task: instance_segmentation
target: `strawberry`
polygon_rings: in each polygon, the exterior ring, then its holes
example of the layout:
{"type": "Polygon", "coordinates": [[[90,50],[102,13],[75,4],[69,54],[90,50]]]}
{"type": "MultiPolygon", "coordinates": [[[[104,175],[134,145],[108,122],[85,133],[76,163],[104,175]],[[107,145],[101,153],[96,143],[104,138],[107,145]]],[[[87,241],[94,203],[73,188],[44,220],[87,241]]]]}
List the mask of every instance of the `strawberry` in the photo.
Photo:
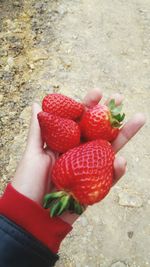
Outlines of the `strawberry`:
{"type": "Polygon", "coordinates": [[[80,103],[79,103],[72,99],[68,97],[61,94],[50,94],[46,96],[45,96],[42,102],[42,107],[43,111],[56,115],[61,117],[70,119],[74,120],[80,117],[81,117],[82,114],[84,110],[84,105],[80,103]]]}
{"type": "Polygon", "coordinates": [[[41,132],[43,140],[48,146],[50,148],[55,151],[62,153],[80,144],[80,129],[77,123],[71,120],[62,118],[52,114],[44,112],[40,112],[39,114],[38,112],[38,118],[41,129],[41,132]]]}
{"type": "Polygon", "coordinates": [[[80,126],[82,135],[88,141],[93,140],[100,139],[98,138],[104,139],[109,141],[113,141],[117,136],[119,132],[119,128],[125,116],[125,114],[121,115],[120,113],[122,108],[122,105],[116,107],[115,102],[114,100],[111,100],[108,105],[109,106],[103,105],[97,105],[92,108],[90,108],[86,111],[84,113],[80,122],[80,126]]]}
{"type": "Polygon", "coordinates": [[[62,155],[55,163],[52,173],[52,180],[58,191],[45,196],[45,200],[44,207],[50,209],[51,216],[59,215],[65,210],[69,209],[79,214],[81,214],[85,208],[85,205],[91,205],[103,199],[109,191],[112,185],[113,175],[113,169],[114,153],[111,145],[108,141],[104,140],[98,140],[94,141],[88,142],[70,150],[62,155]]]}

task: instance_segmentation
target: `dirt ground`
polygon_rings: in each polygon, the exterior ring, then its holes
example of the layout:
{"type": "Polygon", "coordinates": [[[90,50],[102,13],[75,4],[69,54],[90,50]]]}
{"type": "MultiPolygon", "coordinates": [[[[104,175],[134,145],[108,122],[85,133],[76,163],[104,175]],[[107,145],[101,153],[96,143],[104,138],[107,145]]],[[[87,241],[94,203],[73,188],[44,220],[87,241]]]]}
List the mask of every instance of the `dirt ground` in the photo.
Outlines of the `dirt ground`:
{"type": "Polygon", "coordinates": [[[127,172],[123,179],[112,189],[108,197],[100,203],[88,209],[75,224],[72,233],[63,241],[60,252],[60,259],[55,266],[64,267],[150,267],[150,173],[149,169],[150,163],[150,123],[149,119],[150,109],[150,0],[92,0],[68,0],[48,1],[30,0],[10,1],[0,0],[0,77],[1,81],[0,85],[1,91],[0,95],[1,109],[0,113],[1,121],[1,168],[0,193],[2,193],[7,183],[12,177],[25,145],[27,130],[30,117],[30,105],[34,100],[41,102],[43,96],[49,92],[61,92],[78,100],[82,100],[85,94],[90,88],[99,87],[103,90],[105,97],[117,92],[125,95],[124,110],[126,114],[126,118],[130,118],[135,112],[143,112],[147,118],[147,123],[140,133],[119,153],[126,157],[128,163],[127,172]]]}

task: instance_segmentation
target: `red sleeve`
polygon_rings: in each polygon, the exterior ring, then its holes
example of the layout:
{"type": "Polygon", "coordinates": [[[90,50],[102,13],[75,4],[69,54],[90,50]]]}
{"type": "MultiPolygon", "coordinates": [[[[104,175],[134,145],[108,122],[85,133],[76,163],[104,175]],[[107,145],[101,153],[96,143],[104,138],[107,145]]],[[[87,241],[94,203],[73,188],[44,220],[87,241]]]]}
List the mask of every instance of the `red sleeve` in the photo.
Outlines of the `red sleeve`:
{"type": "Polygon", "coordinates": [[[16,191],[11,184],[8,184],[4,193],[0,200],[0,213],[8,218],[23,228],[28,232],[32,234],[35,238],[39,240],[51,250],[52,252],[57,253],[61,242],[65,237],[72,229],[70,225],[63,221],[59,217],[51,218],[50,219],[49,212],[43,208],[35,202],[16,191]]]}

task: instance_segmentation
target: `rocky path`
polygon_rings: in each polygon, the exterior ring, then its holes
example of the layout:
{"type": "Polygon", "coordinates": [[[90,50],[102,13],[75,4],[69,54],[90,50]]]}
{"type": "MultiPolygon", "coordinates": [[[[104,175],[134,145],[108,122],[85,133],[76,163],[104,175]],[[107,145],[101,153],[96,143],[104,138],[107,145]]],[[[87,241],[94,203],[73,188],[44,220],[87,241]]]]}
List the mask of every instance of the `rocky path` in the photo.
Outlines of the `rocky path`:
{"type": "Polygon", "coordinates": [[[137,111],[144,112],[147,117],[147,124],[137,137],[120,153],[127,158],[128,163],[127,174],[112,190],[108,197],[102,202],[88,209],[85,213],[76,223],[72,232],[61,245],[60,260],[55,266],[60,267],[150,267],[150,226],[149,222],[150,214],[150,179],[150,173],[149,169],[150,163],[150,140],[149,136],[150,128],[149,123],[150,103],[150,0],[125,1],[121,0],[106,1],[98,0],[78,0],[38,1],[32,0],[9,1],[0,0],[0,71],[1,133],[1,174],[0,187],[1,193],[15,170],[18,161],[24,148],[30,115],[30,106],[33,101],[40,101],[45,94],[52,91],[64,93],[77,99],[82,99],[88,89],[99,86],[104,92],[105,97],[115,92],[119,92],[125,95],[124,108],[128,119],[137,111]]]}

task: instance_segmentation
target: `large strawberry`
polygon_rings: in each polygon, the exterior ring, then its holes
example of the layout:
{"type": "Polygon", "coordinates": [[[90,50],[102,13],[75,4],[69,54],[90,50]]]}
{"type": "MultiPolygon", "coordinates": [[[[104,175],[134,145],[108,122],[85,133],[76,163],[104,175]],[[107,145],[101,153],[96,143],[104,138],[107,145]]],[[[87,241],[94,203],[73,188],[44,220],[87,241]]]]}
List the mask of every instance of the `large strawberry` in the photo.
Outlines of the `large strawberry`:
{"type": "Polygon", "coordinates": [[[38,118],[41,130],[43,141],[45,141],[49,148],[50,148],[55,151],[62,153],[80,144],[80,131],[79,127],[77,123],[69,119],[65,119],[49,113],[44,112],[40,112],[39,114],[38,112],[38,118]]]}
{"type": "Polygon", "coordinates": [[[68,97],[61,94],[50,94],[46,96],[45,96],[42,103],[42,107],[43,111],[59,116],[65,118],[73,119],[74,120],[80,117],[81,117],[82,114],[84,110],[84,105],[68,97]]]}
{"type": "Polygon", "coordinates": [[[108,105],[109,106],[99,104],[85,111],[82,117],[80,124],[81,132],[83,137],[87,140],[95,140],[101,138],[109,141],[113,141],[117,136],[119,132],[119,128],[122,124],[122,122],[125,116],[125,114],[120,114],[122,107],[122,105],[121,105],[117,107],[114,100],[111,100],[108,105]]]}
{"type": "Polygon", "coordinates": [[[96,140],[81,145],[77,147],[72,149],[61,156],[56,162],[53,168],[52,175],[52,180],[56,187],[58,191],[45,196],[45,200],[44,207],[50,209],[51,216],[59,215],[65,210],[69,209],[79,214],[83,212],[85,206],[94,204],[104,198],[109,191],[112,185],[113,177],[113,169],[114,153],[111,145],[108,141],[104,140],[96,140]]]}

